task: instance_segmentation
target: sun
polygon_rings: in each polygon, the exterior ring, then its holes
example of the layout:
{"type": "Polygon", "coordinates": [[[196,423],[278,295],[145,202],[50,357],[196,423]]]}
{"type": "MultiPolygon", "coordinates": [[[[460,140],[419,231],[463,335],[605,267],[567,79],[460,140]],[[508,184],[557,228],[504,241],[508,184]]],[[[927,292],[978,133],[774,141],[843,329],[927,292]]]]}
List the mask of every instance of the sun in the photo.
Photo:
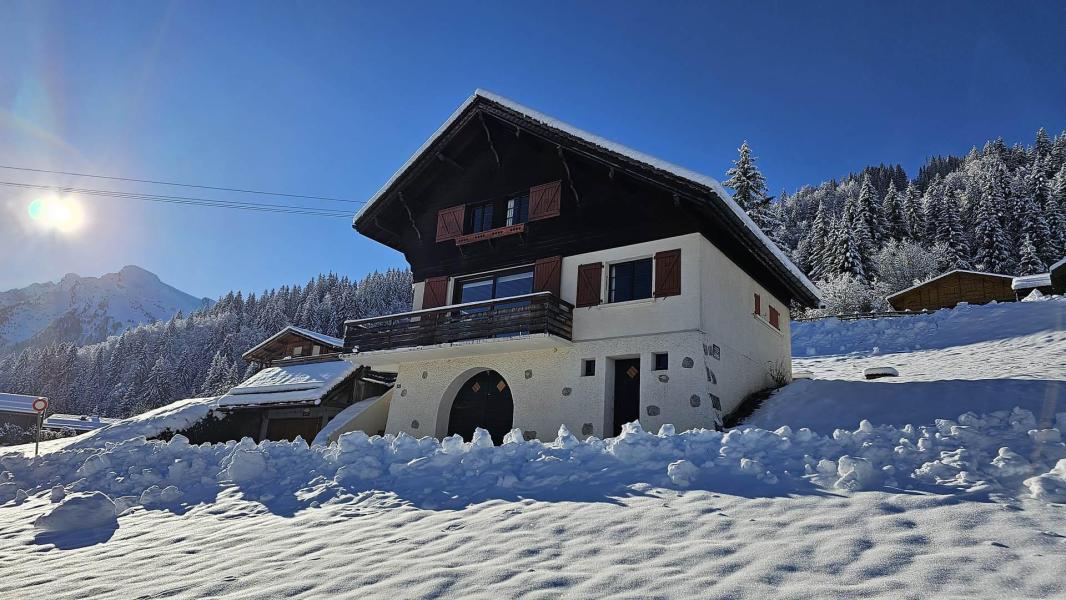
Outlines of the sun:
{"type": "Polygon", "coordinates": [[[44,229],[58,231],[64,233],[71,233],[80,229],[84,222],[84,213],[80,203],[72,197],[51,196],[34,199],[28,206],[28,214],[31,220],[44,229]]]}

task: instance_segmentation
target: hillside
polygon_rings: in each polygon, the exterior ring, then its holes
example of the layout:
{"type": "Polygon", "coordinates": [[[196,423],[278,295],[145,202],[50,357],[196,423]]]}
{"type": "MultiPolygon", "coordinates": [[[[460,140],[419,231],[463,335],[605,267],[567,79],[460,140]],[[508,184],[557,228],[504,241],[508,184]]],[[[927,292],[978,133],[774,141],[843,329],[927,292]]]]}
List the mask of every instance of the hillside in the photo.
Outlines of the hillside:
{"type": "Polygon", "coordinates": [[[193,598],[227,595],[304,598],[354,595],[400,597],[719,597],[740,598],[1063,597],[1066,583],[1061,567],[1066,556],[1066,413],[1059,409],[1065,299],[972,308],[921,316],[849,322],[830,320],[796,326],[798,365],[816,371],[818,379],[786,386],[752,416],[752,423],[787,424],[773,431],[744,425],[730,431],[646,432],[632,425],[617,439],[580,441],[563,429],[554,443],[526,442],[514,432],[497,448],[485,434],[473,442],[349,434],[328,448],[283,442],[190,445],[180,435],[167,443],[132,438],[202,415],[204,402],[190,401],[57,445],[37,460],[24,457],[25,447],[0,458],[0,553],[9,557],[0,593],[8,597],[30,590],[55,599],[106,596],[193,598]],[[900,380],[864,382],[855,373],[872,362],[899,367],[900,380]],[[977,386],[1020,385],[974,396],[977,386]]]}
{"type": "Polygon", "coordinates": [[[65,276],[58,282],[36,283],[23,288],[0,292],[0,353],[31,345],[62,343],[88,344],[98,342],[137,325],[168,319],[178,312],[189,313],[211,302],[207,299],[195,297],[162,282],[155,274],[135,266],[126,266],[117,272],[95,277],[83,277],[72,273],[65,276]]]}

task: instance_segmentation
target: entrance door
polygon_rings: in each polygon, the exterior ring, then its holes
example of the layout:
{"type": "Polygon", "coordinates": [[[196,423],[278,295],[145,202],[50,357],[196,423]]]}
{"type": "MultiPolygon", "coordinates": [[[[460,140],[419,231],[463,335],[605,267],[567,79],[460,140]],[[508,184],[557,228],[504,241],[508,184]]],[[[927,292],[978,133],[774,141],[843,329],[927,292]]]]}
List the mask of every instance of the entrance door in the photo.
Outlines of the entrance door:
{"type": "Polygon", "coordinates": [[[622,425],[639,419],[640,393],[640,358],[614,360],[614,435],[619,435],[622,430],[622,425]]]}
{"type": "Polygon", "coordinates": [[[471,377],[460,389],[452,405],[449,416],[448,435],[458,434],[468,441],[472,439],[475,428],[480,427],[489,431],[495,444],[502,444],[503,438],[513,426],[513,404],[510,387],[496,371],[486,370],[471,377]]]}

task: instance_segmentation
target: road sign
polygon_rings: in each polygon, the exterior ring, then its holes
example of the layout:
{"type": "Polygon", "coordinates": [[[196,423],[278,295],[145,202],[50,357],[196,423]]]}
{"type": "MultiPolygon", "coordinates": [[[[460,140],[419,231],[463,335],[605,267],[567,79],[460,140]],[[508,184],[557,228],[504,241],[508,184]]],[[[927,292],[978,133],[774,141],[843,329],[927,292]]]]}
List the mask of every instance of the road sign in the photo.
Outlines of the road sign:
{"type": "Polygon", "coordinates": [[[32,406],[33,410],[39,413],[43,413],[47,409],[48,405],[48,399],[41,397],[39,397],[33,401],[32,406]]]}

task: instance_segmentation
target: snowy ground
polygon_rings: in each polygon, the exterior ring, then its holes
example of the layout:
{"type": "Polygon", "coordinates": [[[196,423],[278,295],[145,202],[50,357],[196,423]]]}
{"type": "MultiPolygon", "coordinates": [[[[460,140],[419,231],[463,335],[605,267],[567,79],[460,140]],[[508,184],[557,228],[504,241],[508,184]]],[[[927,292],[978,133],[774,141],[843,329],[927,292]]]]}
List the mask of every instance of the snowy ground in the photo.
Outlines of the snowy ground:
{"type": "MultiPolygon", "coordinates": [[[[121,440],[118,427],[34,459],[17,452],[0,457],[0,555],[4,562],[0,597],[314,598],[333,595],[402,598],[619,597],[624,598],[1065,597],[1066,557],[1066,411],[1045,408],[1061,392],[1064,301],[988,307],[880,322],[802,324],[796,327],[797,368],[813,369],[819,379],[799,382],[773,396],[750,421],[782,428],[775,431],[744,426],[727,433],[628,430],[620,439],[579,441],[564,431],[554,443],[522,442],[519,434],[498,448],[485,438],[471,444],[349,434],[329,449],[282,443],[189,446],[180,436],[167,443],[121,440]],[[860,381],[861,368],[886,364],[899,368],[899,380],[860,381]]],[[[197,405],[157,416],[179,420],[197,405]]],[[[152,427],[144,418],[133,425],[139,433],[152,427]]]]}

